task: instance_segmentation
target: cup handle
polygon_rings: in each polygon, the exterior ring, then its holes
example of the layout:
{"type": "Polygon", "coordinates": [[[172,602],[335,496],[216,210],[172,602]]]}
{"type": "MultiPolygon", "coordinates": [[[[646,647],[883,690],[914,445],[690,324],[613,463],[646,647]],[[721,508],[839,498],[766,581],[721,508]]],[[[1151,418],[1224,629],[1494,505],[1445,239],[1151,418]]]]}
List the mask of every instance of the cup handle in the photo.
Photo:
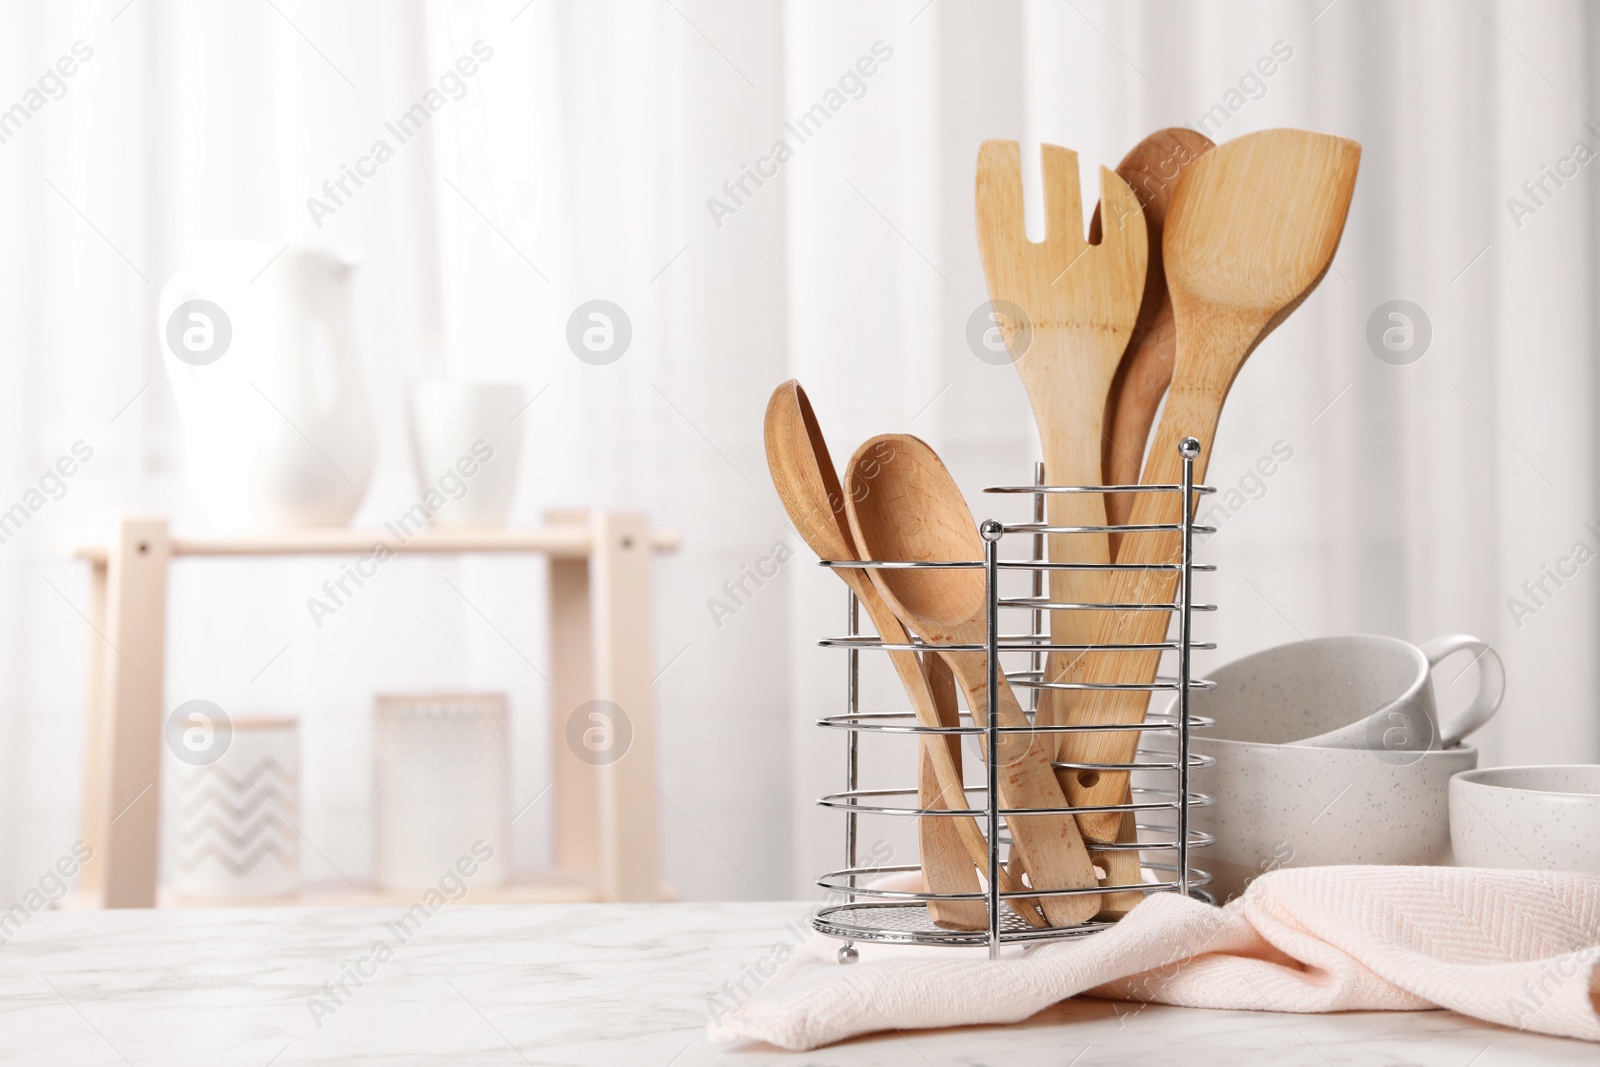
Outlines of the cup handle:
{"type": "Polygon", "coordinates": [[[1420,647],[1431,669],[1448,656],[1460,651],[1471,651],[1480,671],[1479,690],[1472,702],[1447,725],[1441,723],[1441,747],[1452,747],[1485,724],[1497,711],[1503,699],[1505,686],[1505,675],[1502,661],[1490,645],[1470,635],[1454,634],[1438,636],[1421,643],[1420,647]]]}

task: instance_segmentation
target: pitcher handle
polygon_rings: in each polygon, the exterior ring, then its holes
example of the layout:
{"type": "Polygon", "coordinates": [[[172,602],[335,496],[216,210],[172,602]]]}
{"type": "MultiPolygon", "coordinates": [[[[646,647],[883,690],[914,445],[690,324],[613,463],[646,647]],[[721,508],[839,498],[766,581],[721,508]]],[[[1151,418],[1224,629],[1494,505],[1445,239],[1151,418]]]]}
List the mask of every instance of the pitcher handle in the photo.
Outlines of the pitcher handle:
{"type": "Polygon", "coordinates": [[[1441,747],[1454,747],[1490,720],[1497,711],[1503,699],[1505,687],[1505,675],[1502,661],[1490,645],[1473,636],[1463,634],[1440,635],[1421,643],[1420,647],[1431,669],[1448,656],[1461,651],[1472,652],[1480,673],[1478,692],[1470,703],[1448,724],[1441,723],[1441,747]]]}

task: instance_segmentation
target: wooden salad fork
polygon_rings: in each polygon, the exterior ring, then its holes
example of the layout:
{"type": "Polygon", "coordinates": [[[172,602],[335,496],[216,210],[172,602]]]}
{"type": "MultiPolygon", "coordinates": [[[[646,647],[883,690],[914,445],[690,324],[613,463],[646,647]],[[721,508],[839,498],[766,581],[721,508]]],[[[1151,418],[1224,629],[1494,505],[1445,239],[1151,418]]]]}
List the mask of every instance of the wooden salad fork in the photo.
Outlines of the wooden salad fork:
{"type": "MultiPolygon", "coordinates": [[[[1041,439],[1046,479],[1051,485],[1103,485],[1105,423],[1111,387],[1140,314],[1150,247],[1141,200],[1119,175],[1102,167],[1097,242],[1085,238],[1076,152],[1049,144],[1042,148],[1047,229],[1043,243],[1031,243],[1025,236],[1019,146],[1011,141],[987,141],[980,148],[976,185],[978,235],[991,301],[1028,396],[1041,439]]],[[[1048,582],[1050,644],[1086,645],[1093,641],[1103,613],[1065,606],[1106,602],[1109,573],[1095,570],[1052,570],[1048,582]]],[[[1106,527],[1108,504],[1101,493],[1049,494],[1046,517],[1050,527],[1106,527]]],[[[1049,535],[1048,556],[1051,563],[1102,565],[1111,562],[1110,543],[1103,531],[1049,535]]],[[[1044,689],[1036,718],[1040,725],[1073,723],[1079,691],[1044,689]]],[[[1075,682],[1087,659],[1082,652],[1052,651],[1046,657],[1045,682],[1075,682]]],[[[1095,856],[1110,881],[1141,878],[1137,853],[1120,850],[1095,856]]],[[[1057,758],[1064,758],[1066,733],[1048,735],[1057,758]]],[[[1118,912],[1133,904],[1126,893],[1116,900],[1118,912]]]]}
{"type": "MultiPolygon", "coordinates": [[[[1042,146],[1047,223],[1045,241],[1033,244],[1025,235],[1019,145],[1011,141],[986,141],[980,148],[976,186],[978,238],[992,305],[1027,394],[1041,439],[1047,482],[1057,485],[1099,485],[1102,477],[1101,443],[1107,395],[1139,313],[1148,255],[1143,209],[1133,191],[1112,170],[1101,168],[1103,240],[1093,246],[1086,240],[1075,151],[1052,145],[1042,146]]],[[[1050,494],[1046,513],[1050,526],[1105,526],[1105,506],[1100,494],[1050,494]]],[[[1088,603],[1104,601],[1105,572],[1060,570],[1050,572],[1049,595],[1053,603],[1088,603]]],[[[1052,563],[1109,563],[1108,541],[1103,533],[1050,535],[1047,552],[1052,563]]],[[[1098,613],[1058,609],[1050,613],[1052,644],[1085,644],[1093,639],[1098,613]]],[[[1048,723],[1064,721],[1064,691],[1044,691],[1040,713],[1048,723]]],[[[1075,654],[1050,653],[1046,672],[1051,679],[1060,678],[1075,654]]]]}

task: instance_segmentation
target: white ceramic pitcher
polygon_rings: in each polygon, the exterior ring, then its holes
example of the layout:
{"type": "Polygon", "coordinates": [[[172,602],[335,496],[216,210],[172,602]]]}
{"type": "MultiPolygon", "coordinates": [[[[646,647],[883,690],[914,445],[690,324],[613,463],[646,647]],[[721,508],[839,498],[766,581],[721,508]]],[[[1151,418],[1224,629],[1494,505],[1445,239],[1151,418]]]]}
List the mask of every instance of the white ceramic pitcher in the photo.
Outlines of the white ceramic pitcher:
{"type": "Polygon", "coordinates": [[[187,265],[164,286],[158,312],[159,341],[185,429],[187,466],[195,493],[213,523],[226,529],[347,524],[359,506],[372,476],[375,434],[355,345],[351,293],[355,257],[316,247],[239,241],[199,244],[187,265]]]}

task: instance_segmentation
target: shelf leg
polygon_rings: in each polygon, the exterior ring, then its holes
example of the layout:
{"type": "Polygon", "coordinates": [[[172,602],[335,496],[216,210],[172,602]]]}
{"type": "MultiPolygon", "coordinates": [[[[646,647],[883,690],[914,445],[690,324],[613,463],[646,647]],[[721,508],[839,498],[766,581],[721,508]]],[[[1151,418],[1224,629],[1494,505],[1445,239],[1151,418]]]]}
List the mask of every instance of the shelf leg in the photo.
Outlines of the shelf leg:
{"type": "Polygon", "coordinates": [[[105,846],[96,854],[105,907],[154,907],[159,866],[159,815],[165,627],[169,541],[166,520],[121,518],[110,547],[105,582],[104,661],[103,756],[96,757],[106,769],[100,803],[106,822],[96,824],[105,846]]]}
{"type": "Polygon", "coordinates": [[[599,765],[600,885],[605,899],[614,901],[654,901],[662,898],[656,773],[656,748],[652,685],[653,658],[651,584],[653,558],[648,521],[644,515],[595,512],[591,518],[590,595],[596,697],[618,707],[631,735],[624,751],[599,765]]]}
{"type": "MultiPolygon", "coordinates": [[[[568,721],[582,705],[596,698],[590,603],[590,569],[588,559],[549,559],[550,712],[554,865],[560,870],[594,875],[599,869],[599,769],[579,757],[568,744],[568,721]]],[[[549,525],[588,524],[588,511],[555,511],[545,515],[549,525]]]]}
{"type": "Polygon", "coordinates": [[[80,868],[77,892],[87,901],[100,902],[103,892],[103,856],[110,813],[106,809],[106,784],[109,771],[107,759],[107,659],[116,656],[105,643],[107,563],[96,560],[90,564],[88,615],[91,631],[88,637],[85,712],[82,838],[88,849],[88,857],[80,868]]]}

